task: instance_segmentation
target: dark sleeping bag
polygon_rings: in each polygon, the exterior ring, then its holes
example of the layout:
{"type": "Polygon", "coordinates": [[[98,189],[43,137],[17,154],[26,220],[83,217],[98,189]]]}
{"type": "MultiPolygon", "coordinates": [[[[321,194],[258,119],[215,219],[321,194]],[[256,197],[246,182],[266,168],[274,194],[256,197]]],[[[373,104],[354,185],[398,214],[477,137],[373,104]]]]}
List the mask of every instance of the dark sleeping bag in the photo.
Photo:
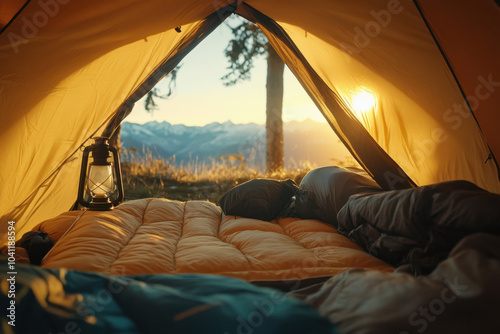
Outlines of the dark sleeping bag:
{"type": "Polygon", "coordinates": [[[227,192],[219,199],[218,204],[222,209],[225,215],[231,215],[262,220],[265,221],[270,221],[277,218],[286,205],[299,189],[294,181],[290,179],[282,181],[269,179],[255,179],[244,183],[234,188],[227,192]]]}
{"type": "Polygon", "coordinates": [[[459,180],[433,184],[410,189],[389,191],[373,194],[352,196],[347,203],[338,214],[338,232],[350,238],[372,255],[397,267],[404,266],[406,271],[419,275],[430,273],[437,264],[446,258],[451,250],[462,238],[475,233],[483,233],[500,235],[500,195],[488,192],[468,181],[459,180]]]}
{"type": "Polygon", "coordinates": [[[317,219],[337,227],[337,214],[347,201],[351,195],[363,193],[372,193],[382,191],[376,182],[365,172],[359,169],[349,169],[331,166],[314,169],[307,174],[300,184],[295,203],[295,209],[299,218],[306,219],[317,219]]]}
{"type": "Polygon", "coordinates": [[[43,259],[53,246],[54,244],[47,235],[49,234],[39,231],[29,231],[24,234],[21,239],[17,242],[17,246],[25,248],[27,250],[31,264],[40,265],[43,259]]]}
{"type": "Polygon", "coordinates": [[[498,319],[498,302],[500,298],[500,237],[484,234],[475,234],[465,238],[455,247],[447,258],[428,276],[414,277],[406,273],[397,272],[391,273],[384,273],[374,270],[353,269],[330,278],[327,282],[289,293],[294,297],[302,300],[311,305],[339,327],[339,333],[373,334],[388,333],[407,334],[411,333],[440,334],[446,333],[461,334],[483,334],[500,333],[500,323],[498,319]]]}

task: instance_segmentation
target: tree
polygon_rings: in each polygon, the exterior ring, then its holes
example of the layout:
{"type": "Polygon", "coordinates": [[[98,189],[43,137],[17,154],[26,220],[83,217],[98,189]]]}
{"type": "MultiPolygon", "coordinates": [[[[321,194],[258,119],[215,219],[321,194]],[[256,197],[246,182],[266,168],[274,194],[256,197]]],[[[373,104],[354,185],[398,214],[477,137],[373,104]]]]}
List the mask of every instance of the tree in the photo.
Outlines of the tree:
{"type": "Polygon", "coordinates": [[[179,65],[168,74],[166,78],[168,78],[168,92],[165,94],[161,94],[159,88],[155,87],[147,93],[144,107],[147,112],[152,113],[156,110],[159,110],[157,103],[155,102],[155,98],[165,99],[171,96],[175,88],[177,75],[182,65],[179,65]]]}
{"type": "Polygon", "coordinates": [[[228,45],[225,50],[225,54],[230,64],[228,67],[229,73],[221,78],[227,86],[236,84],[238,82],[250,79],[253,66],[253,60],[258,57],[267,55],[267,63],[268,67],[266,83],[266,162],[267,173],[271,173],[283,169],[284,165],[283,134],[282,112],[283,98],[283,85],[284,63],[273,48],[261,30],[255,25],[247,21],[243,21],[235,27],[228,26],[232,32],[234,38],[230,40],[228,45]]]}

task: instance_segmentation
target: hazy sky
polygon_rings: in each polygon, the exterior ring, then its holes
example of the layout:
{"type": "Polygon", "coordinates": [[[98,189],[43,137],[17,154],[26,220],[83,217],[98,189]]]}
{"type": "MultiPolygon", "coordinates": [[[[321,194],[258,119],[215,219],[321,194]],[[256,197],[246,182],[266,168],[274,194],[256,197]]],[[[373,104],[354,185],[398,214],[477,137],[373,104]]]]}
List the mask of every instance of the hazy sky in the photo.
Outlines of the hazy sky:
{"type": "MultiPolygon", "coordinates": [[[[224,86],[220,78],[226,74],[228,63],[224,54],[224,50],[231,37],[231,32],[224,23],[210,35],[181,62],[182,66],[177,76],[177,84],[174,94],[167,100],[157,99],[160,108],[151,115],[144,110],[144,101],[137,102],[133,112],[127,117],[126,121],[138,123],[145,123],[153,120],[170,122],[175,124],[202,125],[213,122],[224,122],[229,120],[235,123],[265,123],[265,89],[267,65],[266,60],[262,57],[255,61],[251,80],[242,82],[230,87],[224,86]]],[[[318,121],[326,122],[314,104],[290,71],[286,67],[285,71],[283,121],[300,120],[310,118],[318,121]]],[[[167,93],[166,81],[158,83],[161,93],[167,93]]]]}

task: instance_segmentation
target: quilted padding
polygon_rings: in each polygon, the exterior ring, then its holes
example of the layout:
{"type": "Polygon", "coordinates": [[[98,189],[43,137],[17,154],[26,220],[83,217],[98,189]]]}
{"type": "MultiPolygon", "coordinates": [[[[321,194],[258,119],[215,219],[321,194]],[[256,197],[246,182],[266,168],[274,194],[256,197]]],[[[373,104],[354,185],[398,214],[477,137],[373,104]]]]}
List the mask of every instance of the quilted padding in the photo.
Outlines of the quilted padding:
{"type": "Polygon", "coordinates": [[[121,275],[197,273],[217,274],[241,278],[249,281],[262,280],[282,280],[301,279],[336,275],[352,267],[372,269],[389,272],[394,268],[368,254],[329,225],[315,220],[304,220],[289,218],[268,222],[252,219],[222,215],[219,207],[209,202],[198,201],[182,202],[160,199],[142,199],[124,203],[112,212],[68,212],[40,224],[37,229],[47,232],[56,245],[43,261],[43,267],[56,267],[121,275]]]}

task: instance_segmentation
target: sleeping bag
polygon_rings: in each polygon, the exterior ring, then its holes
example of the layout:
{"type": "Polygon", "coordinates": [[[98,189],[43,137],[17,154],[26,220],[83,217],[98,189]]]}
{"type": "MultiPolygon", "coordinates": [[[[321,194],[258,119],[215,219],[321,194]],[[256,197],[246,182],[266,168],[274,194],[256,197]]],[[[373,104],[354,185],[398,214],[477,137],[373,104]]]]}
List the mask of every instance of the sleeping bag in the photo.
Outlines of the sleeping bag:
{"type": "Polygon", "coordinates": [[[365,172],[361,170],[353,168],[349,169],[333,166],[314,169],[309,172],[304,178],[300,184],[295,203],[295,209],[298,217],[305,219],[317,219],[337,227],[337,214],[347,201],[351,195],[363,193],[371,193],[378,192],[382,190],[374,180],[365,172]]]}

